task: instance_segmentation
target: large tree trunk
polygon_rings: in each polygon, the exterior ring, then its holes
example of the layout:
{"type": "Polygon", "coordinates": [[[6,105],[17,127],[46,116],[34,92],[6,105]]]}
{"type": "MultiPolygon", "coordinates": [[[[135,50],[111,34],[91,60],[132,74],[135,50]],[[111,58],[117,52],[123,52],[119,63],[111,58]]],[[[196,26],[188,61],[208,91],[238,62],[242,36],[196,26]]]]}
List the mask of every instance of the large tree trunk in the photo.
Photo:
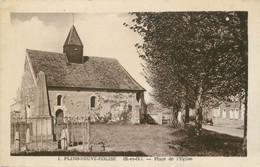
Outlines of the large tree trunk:
{"type": "Polygon", "coordinates": [[[202,128],[202,122],[203,118],[202,113],[201,98],[202,92],[202,88],[200,85],[199,91],[197,97],[195,109],[196,113],[195,126],[196,136],[199,136],[197,137],[201,136],[202,128]]]}
{"type": "Polygon", "coordinates": [[[201,136],[202,130],[202,122],[203,118],[202,113],[202,108],[200,105],[196,110],[196,118],[195,125],[196,129],[195,127],[196,132],[196,136],[199,136],[197,137],[201,136]]]}
{"type": "Polygon", "coordinates": [[[172,123],[174,127],[177,127],[178,125],[178,120],[177,119],[178,115],[178,110],[176,111],[175,109],[174,111],[174,107],[173,109],[172,113],[173,111],[173,116],[172,123]]]}
{"type": "Polygon", "coordinates": [[[178,113],[178,127],[179,127],[183,128],[185,124],[183,117],[184,117],[185,113],[186,102],[184,100],[181,104],[181,107],[178,113]]]}
{"type": "Polygon", "coordinates": [[[140,115],[143,115],[143,118],[142,123],[147,124],[148,118],[147,111],[147,107],[144,96],[144,93],[143,92],[139,94],[139,99],[140,111],[140,115]]]}
{"type": "Polygon", "coordinates": [[[185,123],[189,123],[189,107],[186,102],[185,111],[185,123]]]}

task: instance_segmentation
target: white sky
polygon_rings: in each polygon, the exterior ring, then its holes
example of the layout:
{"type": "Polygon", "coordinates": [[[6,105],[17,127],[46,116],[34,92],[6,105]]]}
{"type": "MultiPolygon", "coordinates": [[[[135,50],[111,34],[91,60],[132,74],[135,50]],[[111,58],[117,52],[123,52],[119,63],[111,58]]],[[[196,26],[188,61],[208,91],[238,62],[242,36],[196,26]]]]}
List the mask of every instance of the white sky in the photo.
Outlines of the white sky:
{"type": "MultiPolygon", "coordinates": [[[[141,85],[149,92],[151,89],[141,74],[142,70],[141,63],[141,59],[138,55],[134,46],[138,42],[142,42],[142,39],[139,35],[123,25],[124,22],[131,23],[132,17],[126,13],[118,14],[97,14],[74,14],[74,24],[84,46],[84,56],[90,56],[107,57],[116,58],[137,82],[141,85]]],[[[10,92],[10,99],[15,97],[17,88],[20,87],[23,70],[26,49],[34,49],[38,50],[58,52],[62,53],[64,43],[72,24],[72,14],[37,14],[11,13],[11,32],[9,36],[9,45],[8,54],[5,58],[9,62],[14,62],[14,64],[10,66],[6,66],[5,68],[11,77],[7,79],[7,83],[13,88],[10,92]]],[[[145,95],[146,101],[151,101],[147,92],[145,95]]]]}

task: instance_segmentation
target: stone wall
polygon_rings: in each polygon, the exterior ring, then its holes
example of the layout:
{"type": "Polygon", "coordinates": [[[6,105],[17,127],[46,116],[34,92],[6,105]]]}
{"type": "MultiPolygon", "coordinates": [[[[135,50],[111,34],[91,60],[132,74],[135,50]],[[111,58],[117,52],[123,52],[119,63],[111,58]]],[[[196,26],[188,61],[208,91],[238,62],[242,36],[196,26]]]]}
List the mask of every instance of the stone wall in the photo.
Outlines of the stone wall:
{"type": "Polygon", "coordinates": [[[130,93],[122,92],[118,93],[114,92],[108,92],[86,91],[73,91],[63,90],[59,91],[55,90],[48,90],[49,95],[50,107],[52,116],[56,116],[56,111],[60,109],[63,111],[65,117],[67,116],[71,117],[72,116],[91,116],[91,122],[100,122],[104,123],[111,122],[140,123],[139,105],[136,99],[136,93],[130,93]],[[90,98],[95,95],[95,107],[93,108],[90,107],[90,98]],[[62,95],[61,105],[57,105],[57,99],[58,95],[62,95]]]}

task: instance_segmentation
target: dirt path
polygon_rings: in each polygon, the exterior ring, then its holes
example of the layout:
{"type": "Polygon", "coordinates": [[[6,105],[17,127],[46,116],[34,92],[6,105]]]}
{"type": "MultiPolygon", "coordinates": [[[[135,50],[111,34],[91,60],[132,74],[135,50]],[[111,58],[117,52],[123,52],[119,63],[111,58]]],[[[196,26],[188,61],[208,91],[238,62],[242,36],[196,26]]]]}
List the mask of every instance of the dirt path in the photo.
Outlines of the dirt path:
{"type": "Polygon", "coordinates": [[[244,132],[243,130],[232,127],[216,126],[212,126],[204,125],[203,127],[204,129],[220,133],[224,134],[228,134],[229,135],[243,138],[244,132]]]}

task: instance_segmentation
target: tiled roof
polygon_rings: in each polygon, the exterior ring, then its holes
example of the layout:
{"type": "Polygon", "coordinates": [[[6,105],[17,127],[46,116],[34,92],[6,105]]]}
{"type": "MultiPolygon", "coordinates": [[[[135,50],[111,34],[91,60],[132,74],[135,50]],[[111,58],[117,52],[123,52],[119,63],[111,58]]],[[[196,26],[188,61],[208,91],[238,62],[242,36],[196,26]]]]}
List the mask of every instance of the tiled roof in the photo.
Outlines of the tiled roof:
{"type": "Polygon", "coordinates": [[[46,74],[47,82],[48,86],[62,87],[79,88],[90,88],[101,89],[124,90],[130,90],[145,91],[145,89],[138,84],[128,73],[121,65],[117,60],[112,58],[94,57],[84,57],[85,61],[84,64],[69,63],[66,54],[50,52],[33,50],[26,50],[35,75],[41,71],[42,71],[46,74]]]}

